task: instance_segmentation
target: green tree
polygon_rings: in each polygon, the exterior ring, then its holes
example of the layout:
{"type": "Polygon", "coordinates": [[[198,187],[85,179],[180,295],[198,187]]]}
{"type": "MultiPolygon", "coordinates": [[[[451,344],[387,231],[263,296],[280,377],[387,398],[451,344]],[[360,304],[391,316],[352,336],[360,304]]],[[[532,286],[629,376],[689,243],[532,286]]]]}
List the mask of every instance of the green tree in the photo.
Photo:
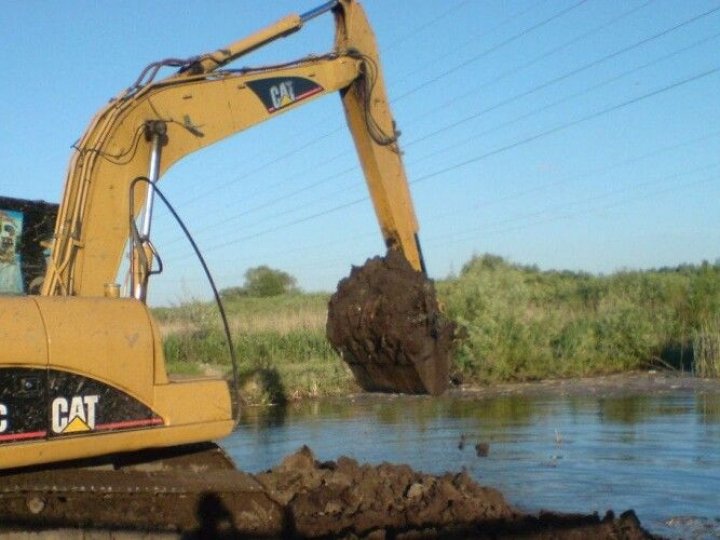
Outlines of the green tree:
{"type": "Polygon", "coordinates": [[[296,279],[292,276],[284,271],[273,269],[265,265],[251,268],[245,272],[245,283],[243,289],[247,296],[262,297],[276,296],[286,293],[297,291],[296,279]]]}

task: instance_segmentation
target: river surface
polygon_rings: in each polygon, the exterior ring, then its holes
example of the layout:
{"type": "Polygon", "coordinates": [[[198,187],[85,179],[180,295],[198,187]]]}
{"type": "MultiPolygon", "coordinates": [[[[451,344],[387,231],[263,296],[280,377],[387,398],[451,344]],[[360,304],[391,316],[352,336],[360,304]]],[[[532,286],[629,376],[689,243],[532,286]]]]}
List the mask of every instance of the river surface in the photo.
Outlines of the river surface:
{"type": "Polygon", "coordinates": [[[503,396],[470,399],[461,395],[438,398],[403,396],[355,396],[347,399],[304,403],[281,407],[247,409],[236,432],[222,443],[241,469],[257,473],[279,464],[282,458],[307,444],[319,460],[335,460],[342,454],[369,463],[392,462],[409,464],[418,471],[437,474],[465,469],[480,483],[501,490],[509,502],[523,511],[536,512],[542,509],[587,513],[634,509],[646,530],[671,538],[720,538],[720,394],[679,391],[659,395],[583,396],[503,396]],[[487,445],[487,455],[478,455],[477,445],[487,445]]]}

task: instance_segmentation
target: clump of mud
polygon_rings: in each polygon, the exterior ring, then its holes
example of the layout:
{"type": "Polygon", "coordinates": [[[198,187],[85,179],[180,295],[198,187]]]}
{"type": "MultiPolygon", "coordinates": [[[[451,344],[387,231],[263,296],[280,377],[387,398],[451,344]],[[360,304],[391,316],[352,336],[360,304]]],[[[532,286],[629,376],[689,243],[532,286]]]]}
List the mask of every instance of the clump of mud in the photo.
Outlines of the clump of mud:
{"type": "Polygon", "coordinates": [[[512,518],[515,514],[498,491],[475,484],[465,473],[449,474],[437,477],[416,472],[406,465],[393,465],[385,463],[377,466],[362,464],[348,457],[341,457],[336,461],[321,463],[316,461],[312,453],[306,446],[299,451],[287,457],[277,468],[256,477],[272,497],[286,507],[293,519],[296,535],[311,538],[350,533],[364,535],[376,530],[402,531],[423,529],[428,526],[445,527],[470,524],[476,522],[512,518]]]}
{"type": "Polygon", "coordinates": [[[349,366],[359,385],[366,391],[441,394],[447,389],[454,331],[454,325],[443,316],[439,309],[433,282],[422,273],[414,270],[399,251],[390,249],[385,257],[374,257],[359,267],[353,267],[349,277],[341,280],[329,303],[326,330],[328,340],[349,366]]]}
{"type": "Polygon", "coordinates": [[[288,538],[448,539],[515,538],[535,538],[644,539],[653,537],[642,529],[634,513],[630,511],[617,518],[609,511],[603,519],[596,515],[576,515],[545,513],[535,516],[524,514],[510,506],[499,491],[478,485],[465,472],[435,476],[415,471],[408,466],[384,463],[379,465],[360,464],[352,458],[340,457],[336,461],[318,462],[309,448],[304,447],[270,471],[255,476],[269,496],[283,507],[288,527],[285,532],[288,538]]]}

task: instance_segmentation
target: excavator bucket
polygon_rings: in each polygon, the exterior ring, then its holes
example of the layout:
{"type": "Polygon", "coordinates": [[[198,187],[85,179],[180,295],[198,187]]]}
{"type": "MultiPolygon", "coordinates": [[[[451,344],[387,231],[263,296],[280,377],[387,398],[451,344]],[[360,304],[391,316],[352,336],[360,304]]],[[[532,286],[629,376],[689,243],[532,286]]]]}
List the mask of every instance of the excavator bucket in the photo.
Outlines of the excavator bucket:
{"type": "Polygon", "coordinates": [[[371,258],[362,266],[353,268],[350,276],[342,280],[330,301],[328,310],[327,335],[330,342],[350,368],[358,384],[367,391],[441,395],[448,386],[454,327],[439,310],[433,283],[421,272],[414,270],[399,251],[390,249],[386,257],[371,258]]]}

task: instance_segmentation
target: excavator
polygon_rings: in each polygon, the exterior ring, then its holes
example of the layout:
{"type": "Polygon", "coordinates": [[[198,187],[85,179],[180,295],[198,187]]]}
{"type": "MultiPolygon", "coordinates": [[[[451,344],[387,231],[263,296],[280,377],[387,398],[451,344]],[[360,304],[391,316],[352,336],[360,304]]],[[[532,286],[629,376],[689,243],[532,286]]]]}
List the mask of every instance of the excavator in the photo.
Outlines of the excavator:
{"type": "Polygon", "coordinates": [[[74,148],[52,238],[52,251],[39,295],[0,296],[0,470],[44,469],[51,464],[103,459],[109,456],[145,456],[154,449],[166,449],[176,455],[191,448],[197,461],[208,451],[207,442],[225,438],[236,426],[237,402],[225,379],[171,380],[167,374],[160,334],[146,303],[150,277],[156,272],[159,259],[150,237],[154,201],[161,192],[157,182],[174,163],[191,153],[327,94],[339,92],[386,246],[402,255],[416,272],[425,272],[416,219],[386,93],[375,38],[361,5],[355,0],[332,0],[306,13],[289,15],[272,25],[216,51],[184,60],[168,59],[150,64],[133,84],[100,109],[74,148]],[[335,43],[332,52],[279,65],[234,69],[229,64],[249,52],[301,29],[308,21],[329,11],[335,16],[335,43]],[[129,257],[129,286],[121,287],[117,279],[125,256],[129,257]],[[160,70],[174,68],[169,76],[158,78],[160,70]]]}

